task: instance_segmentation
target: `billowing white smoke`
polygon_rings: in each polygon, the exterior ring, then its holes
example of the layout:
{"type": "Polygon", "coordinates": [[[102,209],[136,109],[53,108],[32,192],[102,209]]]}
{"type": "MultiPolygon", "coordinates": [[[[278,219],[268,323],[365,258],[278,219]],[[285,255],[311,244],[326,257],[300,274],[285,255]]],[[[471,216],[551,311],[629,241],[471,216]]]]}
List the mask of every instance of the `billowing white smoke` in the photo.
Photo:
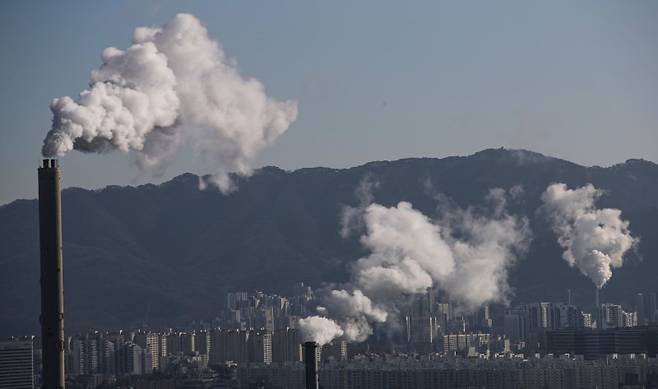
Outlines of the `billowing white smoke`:
{"type": "Polygon", "coordinates": [[[434,280],[444,280],[455,271],[455,260],[452,250],[441,235],[441,228],[407,202],[401,202],[395,207],[388,208],[377,204],[372,204],[366,208],[364,216],[367,234],[361,237],[362,244],[370,250],[371,254],[358,260],[356,264],[355,282],[369,295],[379,299],[394,298],[401,293],[411,294],[424,292],[433,285],[434,280]]]}
{"type": "Polygon", "coordinates": [[[298,323],[302,336],[306,340],[312,340],[316,342],[320,345],[323,345],[330,342],[334,339],[343,335],[343,331],[339,325],[335,321],[319,316],[311,316],[306,318],[300,319],[298,323]]]}
{"type": "Polygon", "coordinates": [[[351,293],[342,289],[340,290],[332,290],[329,295],[325,299],[325,308],[326,312],[330,312],[332,316],[341,318],[341,326],[344,332],[345,338],[351,341],[364,341],[372,332],[369,322],[385,322],[389,314],[381,307],[375,306],[370,299],[359,290],[355,290],[351,293]]]}
{"type": "MultiPolygon", "coordinates": [[[[465,310],[471,310],[489,302],[508,302],[510,291],[507,281],[508,269],[527,248],[531,236],[527,221],[508,214],[505,209],[505,191],[497,189],[490,191],[488,198],[492,204],[493,211],[472,208],[447,210],[439,221],[432,220],[407,202],[401,202],[392,208],[373,203],[364,208],[362,216],[365,232],[360,241],[370,254],[358,260],[353,270],[352,293],[342,290],[334,290],[325,297],[320,313],[332,319],[331,324],[339,324],[343,330],[343,336],[350,341],[364,341],[372,332],[371,322],[384,322],[397,312],[397,306],[404,296],[426,292],[428,288],[438,287],[455,303],[465,310]]],[[[304,321],[300,321],[299,326],[308,339],[318,339],[304,321]]]]}
{"type": "Polygon", "coordinates": [[[624,254],[638,242],[637,238],[632,237],[629,228],[629,222],[621,219],[621,211],[617,209],[597,209],[593,203],[602,195],[602,191],[590,184],[576,189],[568,189],[564,183],[557,183],[549,186],[542,196],[544,210],[552,222],[553,229],[558,236],[558,242],[565,250],[562,257],[571,265],[578,268],[582,273],[593,281],[597,288],[603,287],[612,277],[612,269],[622,267],[624,254]]]}
{"type": "Polygon", "coordinates": [[[111,47],[104,50],[102,56],[103,66],[92,72],[90,89],[81,92],[77,101],[69,97],[56,98],[52,101],[53,125],[44,142],[42,153],[46,157],[62,156],[73,149],[88,152],[104,152],[114,150],[136,151],[138,164],[143,167],[160,167],[183,143],[190,143],[205,163],[213,169],[211,181],[224,191],[231,188],[228,172],[250,175],[252,163],[260,151],[284,133],[297,116],[297,104],[291,101],[279,102],[267,96],[263,86],[257,79],[241,77],[233,60],[226,57],[220,45],[209,37],[205,28],[193,15],[179,13],[173,20],[160,28],[140,27],[135,30],[132,45],[126,51],[111,47]]]}

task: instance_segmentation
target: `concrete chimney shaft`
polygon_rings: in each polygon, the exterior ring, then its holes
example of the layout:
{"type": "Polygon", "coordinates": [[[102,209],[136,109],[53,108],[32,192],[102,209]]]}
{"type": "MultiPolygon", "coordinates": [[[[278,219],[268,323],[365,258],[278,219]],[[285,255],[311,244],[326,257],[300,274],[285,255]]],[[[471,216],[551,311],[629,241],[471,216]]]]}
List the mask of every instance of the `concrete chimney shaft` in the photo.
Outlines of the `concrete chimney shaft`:
{"type": "Polygon", "coordinates": [[[56,159],[44,159],[42,167],[38,168],[39,189],[40,265],[41,311],[40,321],[41,325],[42,363],[42,389],[65,389],[64,339],[63,257],[62,248],[60,170],[56,159]]]}

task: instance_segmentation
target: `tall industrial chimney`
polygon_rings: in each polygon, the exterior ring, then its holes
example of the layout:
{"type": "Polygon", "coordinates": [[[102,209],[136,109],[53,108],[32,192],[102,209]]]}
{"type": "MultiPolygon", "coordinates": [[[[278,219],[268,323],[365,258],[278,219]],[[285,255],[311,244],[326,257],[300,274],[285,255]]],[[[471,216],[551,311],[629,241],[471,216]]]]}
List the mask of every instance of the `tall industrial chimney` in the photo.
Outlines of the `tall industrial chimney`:
{"type": "Polygon", "coordinates": [[[305,372],[305,389],[319,389],[318,362],[318,358],[317,354],[318,350],[318,344],[315,342],[309,341],[304,343],[304,350],[305,372]]]}
{"type": "Polygon", "coordinates": [[[42,166],[38,169],[39,185],[40,260],[41,310],[40,320],[42,331],[42,373],[43,389],[65,389],[64,340],[63,263],[62,246],[60,172],[57,159],[44,159],[42,166]]]}

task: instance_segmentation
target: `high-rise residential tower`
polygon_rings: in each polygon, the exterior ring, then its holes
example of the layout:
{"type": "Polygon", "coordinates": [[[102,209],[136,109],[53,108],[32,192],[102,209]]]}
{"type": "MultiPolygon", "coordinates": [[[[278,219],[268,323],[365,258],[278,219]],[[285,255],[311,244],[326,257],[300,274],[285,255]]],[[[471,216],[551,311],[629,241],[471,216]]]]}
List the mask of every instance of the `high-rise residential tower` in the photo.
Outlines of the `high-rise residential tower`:
{"type": "Polygon", "coordinates": [[[34,389],[34,384],[33,343],[31,339],[26,339],[16,340],[12,339],[7,341],[0,341],[0,389],[34,389]]]}

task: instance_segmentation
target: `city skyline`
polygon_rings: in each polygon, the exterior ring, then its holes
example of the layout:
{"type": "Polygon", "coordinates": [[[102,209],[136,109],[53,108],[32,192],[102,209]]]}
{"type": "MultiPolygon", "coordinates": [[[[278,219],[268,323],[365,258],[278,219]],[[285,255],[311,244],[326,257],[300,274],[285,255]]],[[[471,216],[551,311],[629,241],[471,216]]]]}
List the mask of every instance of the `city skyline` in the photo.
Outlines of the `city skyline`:
{"type": "MultiPolygon", "coordinates": [[[[658,341],[658,311],[655,306],[655,293],[645,294],[653,297],[646,306],[636,306],[634,312],[625,313],[620,306],[603,302],[598,316],[604,326],[591,319],[597,315],[583,312],[567,302],[553,303],[531,303],[505,308],[486,307],[474,313],[460,314],[449,303],[443,302],[434,288],[423,295],[417,295],[401,313],[401,326],[393,326],[394,332],[379,327],[365,343],[336,340],[322,347],[318,355],[319,379],[322,384],[343,389],[339,373],[344,370],[407,372],[432,369],[448,381],[456,379],[451,372],[460,364],[476,370],[495,367],[505,371],[507,383],[488,382],[487,387],[514,387],[524,382],[529,388],[539,384],[518,373],[538,366],[567,365],[581,369],[591,365],[612,369],[622,366],[654,365],[658,341]],[[652,311],[654,315],[642,323],[638,322],[638,313],[652,311]],[[618,340],[613,345],[603,339],[618,332],[618,340]],[[575,334],[590,339],[583,345],[574,339],[575,334]],[[642,335],[645,331],[655,338],[653,342],[642,335]],[[613,351],[616,356],[606,360],[613,351]]],[[[97,385],[101,383],[147,380],[158,382],[192,382],[196,380],[227,384],[231,382],[245,388],[256,379],[272,384],[287,377],[289,388],[304,384],[302,369],[304,359],[302,335],[295,321],[314,307],[314,290],[300,282],[294,286],[295,294],[286,297],[262,292],[230,292],[225,297],[225,307],[217,311],[217,317],[211,320],[196,320],[177,328],[152,329],[145,325],[140,328],[117,330],[98,329],[66,336],[67,385],[97,385]]],[[[3,355],[23,355],[21,382],[30,382],[30,370],[38,382],[38,359],[32,366],[31,359],[40,342],[39,337],[29,336],[0,341],[0,387],[8,375],[2,368],[3,355]]],[[[638,382],[652,380],[651,376],[642,373],[633,378],[638,382]]],[[[614,375],[608,378],[610,383],[630,378],[614,375]]],[[[417,381],[409,388],[424,388],[417,381]]],[[[373,378],[361,377],[364,382],[373,378]]],[[[639,293],[637,303],[643,299],[639,293]]]]}

